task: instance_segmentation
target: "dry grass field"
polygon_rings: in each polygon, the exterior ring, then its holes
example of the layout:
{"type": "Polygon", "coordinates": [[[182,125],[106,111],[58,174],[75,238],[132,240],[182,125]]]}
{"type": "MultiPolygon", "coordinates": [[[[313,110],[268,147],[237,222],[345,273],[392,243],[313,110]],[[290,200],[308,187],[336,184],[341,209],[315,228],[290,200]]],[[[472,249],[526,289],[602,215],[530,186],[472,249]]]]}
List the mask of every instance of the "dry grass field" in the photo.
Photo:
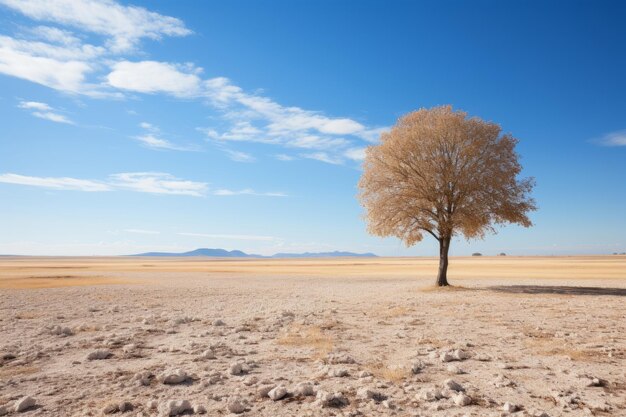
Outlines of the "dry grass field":
{"type": "Polygon", "coordinates": [[[31,396],[35,403],[23,415],[52,416],[94,416],[103,414],[145,416],[189,414],[271,416],[502,416],[554,416],[626,416],[626,256],[591,256],[583,257],[473,257],[452,259],[449,274],[453,288],[432,288],[438,260],[431,258],[305,259],[284,260],[173,258],[0,258],[0,412],[15,413],[23,396],[31,396]]]}

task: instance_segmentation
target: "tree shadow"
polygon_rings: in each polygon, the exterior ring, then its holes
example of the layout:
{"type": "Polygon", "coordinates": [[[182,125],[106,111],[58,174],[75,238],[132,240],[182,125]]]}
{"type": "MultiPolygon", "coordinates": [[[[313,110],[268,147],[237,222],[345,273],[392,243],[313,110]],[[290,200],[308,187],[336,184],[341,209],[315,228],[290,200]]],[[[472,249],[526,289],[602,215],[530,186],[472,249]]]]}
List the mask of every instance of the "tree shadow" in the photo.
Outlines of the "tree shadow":
{"type": "Polygon", "coordinates": [[[571,286],[553,286],[531,285],[511,285],[507,286],[495,286],[487,287],[487,289],[497,292],[519,294],[547,294],[570,295],[584,295],[607,296],[626,296],[626,288],[589,287],[571,286]]]}

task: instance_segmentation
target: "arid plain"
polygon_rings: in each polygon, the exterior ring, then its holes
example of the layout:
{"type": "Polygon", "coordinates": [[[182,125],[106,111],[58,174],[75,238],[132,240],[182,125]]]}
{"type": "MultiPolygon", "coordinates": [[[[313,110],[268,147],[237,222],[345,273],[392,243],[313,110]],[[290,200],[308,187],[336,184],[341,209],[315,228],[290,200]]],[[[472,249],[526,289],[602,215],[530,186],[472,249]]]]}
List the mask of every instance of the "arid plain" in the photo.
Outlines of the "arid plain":
{"type": "Polygon", "coordinates": [[[451,259],[449,278],[454,288],[432,288],[438,262],[433,258],[303,259],[291,260],[215,260],[196,258],[0,258],[0,415],[75,416],[118,415],[151,416],[188,414],[270,416],[510,416],[626,416],[626,256],[590,257],[479,257],[451,259]]]}

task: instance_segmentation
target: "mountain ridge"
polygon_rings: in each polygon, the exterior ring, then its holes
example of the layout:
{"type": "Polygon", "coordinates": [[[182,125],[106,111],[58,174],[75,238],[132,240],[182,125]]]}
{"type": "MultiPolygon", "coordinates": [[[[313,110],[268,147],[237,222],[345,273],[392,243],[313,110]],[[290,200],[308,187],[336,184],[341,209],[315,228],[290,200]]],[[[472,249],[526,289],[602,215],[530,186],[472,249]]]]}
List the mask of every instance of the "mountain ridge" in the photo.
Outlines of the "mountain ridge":
{"type": "Polygon", "coordinates": [[[377,257],[377,255],[370,253],[357,253],[346,251],[318,252],[290,253],[277,253],[270,256],[266,256],[254,254],[249,254],[239,250],[234,250],[230,251],[219,248],[200,248],[194,250],[180,253],[166,252],[149,252],[138,254],[126,255],[136,257],[210,257],[233,258],[312,258],[335,257],[377,257]]]}

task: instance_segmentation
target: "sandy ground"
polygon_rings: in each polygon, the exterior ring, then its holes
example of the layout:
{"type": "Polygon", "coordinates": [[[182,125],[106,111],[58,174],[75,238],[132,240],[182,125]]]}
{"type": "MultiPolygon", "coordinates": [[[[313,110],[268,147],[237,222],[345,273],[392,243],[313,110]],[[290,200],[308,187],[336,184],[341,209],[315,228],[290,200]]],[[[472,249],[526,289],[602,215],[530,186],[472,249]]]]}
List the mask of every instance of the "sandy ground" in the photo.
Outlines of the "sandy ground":
{"type": "Polygon", "coordinates": [[[449,280],[458,287],[439,291],[432,288],[437,261],[427,258],[296,260],[236,260],[128,258],[0,258],[0,415],[79,416],[113,415],[152,416],[187,414],[269,416],[562,416],[626,416],[626,256],[606,257],[494,258],[452,258],[449,280]]]}

